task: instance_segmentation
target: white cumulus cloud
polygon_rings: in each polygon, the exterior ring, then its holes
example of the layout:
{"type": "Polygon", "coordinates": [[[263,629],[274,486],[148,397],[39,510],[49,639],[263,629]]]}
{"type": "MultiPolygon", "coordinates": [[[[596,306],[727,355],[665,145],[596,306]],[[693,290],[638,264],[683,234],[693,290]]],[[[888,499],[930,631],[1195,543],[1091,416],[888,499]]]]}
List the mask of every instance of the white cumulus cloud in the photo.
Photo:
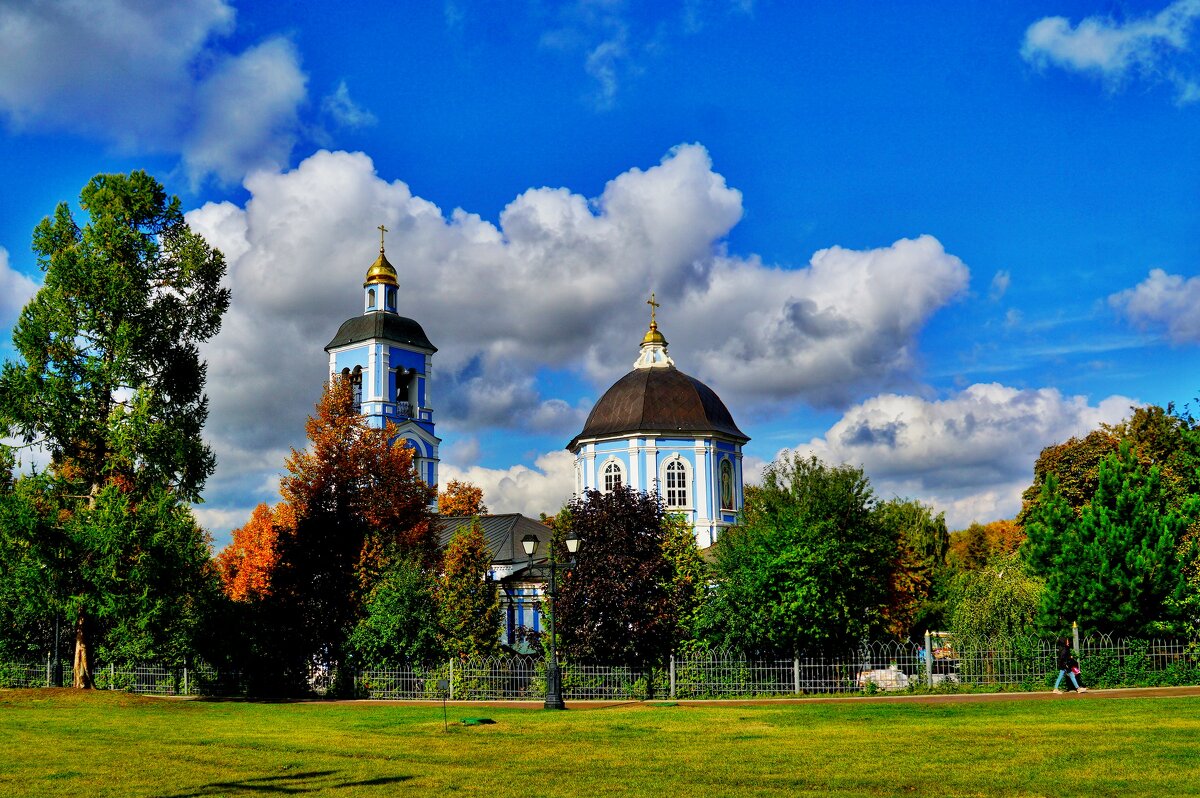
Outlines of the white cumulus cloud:
{"type": "Polygon", "coordinates": [[[1030,25],[1026,32],[1021,52],[1025,60],[1041,69],[1050,65],[1099,77],[1114,87],[1133,75],[1168,80],[1176,89],[1178,102],[1182,104],[1200,100],[1200,87],[1193,64],[1185,64],[1183,56],[1192,50],[1191,33],[1200,14],[1200,0],[1177,0],[1158,13],[1119,21],[1111,17],[1091,16],[1074,25],[1062,16],[1046,17],[1030,25]]]}
{"type": "Polygon", "coordinates": [[[364,153],[318,152],[293,169],[255,171],[244,182],[250,198],[244,205],[209,204],[188,214],[189,224],[227,254],[233,302],[220,335],[206,346],[211,413],[208,429],[221,463],[208,491],[212,500],[240,485],[267,491],[288,447],[301,443],[303,426],[327,373],[324,348],[342,321],[361,312],[361,281],[378,248],[377,224],[388,227],[387,254],[401,277],[400,313],[418,319],[436,347],[432,400],[449,453],[454,439],[503,428],[561,436],[564,443],[581,427],[591,402],[548,388],[540,376],[545,369],[581,376],[598,394],[631,367],[648,320],[647,298],[653,290],[664,304],[658,315],[680,368],[708,382],[733,408],[769,407],[782,402],[834,403],[858,397],[871,387],[912,382],[917,334],[930,315],[965,289],[967,267],[928,235],[861,252],[833,246],[819,252],[803,268],[787,269],[727,254],[723,239],[742,216],[742,197],[712,167],[707,151],[697,144],[672,149],[655,167],[630,169],[609,182],[599,196],[590,199],[563,188],[531,188],[509,202],[495,224],[460,208],[446,213],[399,182],[382,179],[364,153]]]}
{"type": "Polygon", "coordinates": [[[1171,340],[1177,343],[1200,343],[1200,277],[1185,278],[1179,275],[1169,274],[1161,269],[1152,269],[1146,279],[1134,287],[1109,296],[1109,304],[1141,327],[1164,327],[1171,340]]]}
{"type": "Polygon", "coordinates": [[[823,436],[795,448],[800,453],[813,453],[829,463],[845,463],[863,467],[881,499],[895,496],[918,498],[945,512],[951,528],[1015,516],[1020,508],[1020,493],[1032,482],[1033,464],[1043,448],[1089,432],[1103,423],[1114,423],[1126,417],[1138,400],[1113,395],[1092,406],[1084,396],[1065,396],[1054,388],[1024,390],[993,383],[973,385],[944,399],[930,400],[911,395],[881,394],[852,407],[823,436]]]}
{"type": "Polygon", "coordinates": [[[572,495],[574,490],[574,456],[565,451],[555,451],[537,457],[533,469],[523,465],[516,465],[506,469],[495,469],[473,466],[464,468],[449,464],[442,464],[440,477],[444,484],[452,480],[468,481],[483,489],[484,501],[491,513],[520,513],[536,519],[540,513],[555,514],[572,495]]]}
{"type": "Polygon", "coordinates": [[[15,323],[22,309],[38,290],[38,284],[22,273],[11,268],[8,251],[0,246],[0,329],[7,330],[15,323]]]}
{"type": "Polygon", "coordinates": [[[295,48],[287,40],[274,36],[238,54],[221,48],[220,40],[234,31],[236,12],[226,0],[177,0],[167,3],[132,0],[68,0],[64,2],[0,3],[0,48],[6,65],[0,71],[0,109],[17,127],[62,129],[94,136],[127,149],[178,153],[193,182],[213,173],[226,182],[240,180],[250,168],[286,164],[297,130],[297,107],[306,99],[305,80],[295,48]]]}

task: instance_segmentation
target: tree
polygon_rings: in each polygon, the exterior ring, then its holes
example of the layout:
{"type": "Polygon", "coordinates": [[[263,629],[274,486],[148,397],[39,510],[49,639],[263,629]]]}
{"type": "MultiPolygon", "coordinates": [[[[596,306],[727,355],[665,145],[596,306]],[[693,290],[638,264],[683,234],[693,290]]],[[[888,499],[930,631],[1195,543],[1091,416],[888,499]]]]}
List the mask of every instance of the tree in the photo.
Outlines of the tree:
{"type": "Polygon", "coordinates": [[[451,480],[446,486],[445,490],[438,495],[438,504],[439,514],[449,516],[473,516],[487,514],[488,510],[483,501],[483,492],[481,488],[465,481],[451,480]]]}
{"type": "Polygon", "coordinates": [[[216,563],[226,595],[233,601],[247,601],[264,598],[271,593],[271,578],[279,562],[278,540],[281,534],[288,534],[295,528],[295,517],[291,505],[281,502],[273,509],[263,502],[252,511],[250,520],[244,526],[232,531],[232,542],[217,555],[216,563]]]}
{"type": "Polygon", "coordinates": [[[963,572],[958,575],[951,592],[950,630],[956,637],[979,641],[1011,640],[1027,635],[1036,620],[1044,589],[1043,581],[1031,575],[1018,554],[1011,553],[999,557],[978,569],[963,572]]]}
{"type": "Polygon", "coordinates": [[[452,538],[444,555],[443,572],[438,591],[438,600],[445,649],[461,657],[492,656],[499,652],[499,599],[495,582],[488,579],[492,556],[477,519],[473,519],[470,525],[459,528],[452,538]]]}
{"type": "Polygon", "coordinates": [[[1200,497],[1192,497],[1179,509],[1172,508],[1157,465],[1144,470],[1128,443],[1122,443],[1117,454],[1107,457],[1099,466],[1096,491],[1077,516],[1058,490],[1056,479],[1049,478],[1026,527],[1028,538],[1022,552],[1034,573],[1046,579],[1046,590],[1041,607],[1042,624],[1057,631],[1075,619],[1088,628],[1139,635],[1178,630],[1182,622],[1182,607],[1186,597],[1186,582],[1177,546],[1188,528],[1200,515],[1200,497]]]}
{"type": "Polygon", "coordinates": [[[568,558],[562,542],[572,530],[582,539],[574,567],[560,575],[552,610],[556,615],[556,630],[562,641],[562,652],[568,657],[594,662],[625,665],[634,668],[648,668],[663,662],[678,641],[679,617],[673,598],[674,569],[664,553],[664,531],[666,515],[658,495],[623,487],[604,493],[593,490],[571,500],[555,519],[556,558],[561,564],[568,558]]]}
{"type": "Polygon", "coordinates": [[[333,665],[343,661],[347,638],[364,615],[364,601],[391,563],[408,557],[428,567],[436,560],[436,548],[429,507],[436,493],[421,480],[414,467],[412,449],[396,441],[394,427],[373,430],[355,410],[350,381],[340,377],[328,385],[306,426],[311,447],[291,453],[280,490],[295,519],[292,527],[280,526],[276,545],[278,560],[269,578],[267,624],[284,678],[298,679],[312,661],[333,665]]]}
{"type": "Polygon", "coordinates": [[[1191,496],[1200,492],[1200,428],[1189,413],[1177,411],[1172,403],[1164,407],[1154,405],[1133,408],[1129,418],[1114,425],[1105,424],[1082,438],[1073,438],[1064,443],[1045,448],[1035,464],[1033,484],[1023,493],[1024,506],[1016,521],[1023,523],[1037,504],[1048,475],[1053,474],[1057,481],[1059,494],[1077,515],[1090,500],[1097,489],[1099,466],[1108,456],[1116,454],[1122,442],[1127,443],[1138,461],[1146,470],[1156,465],[1170,505],[1178,509],[1191,496]]]}
{"type": "Polygon", "coordinates": [[[20,360],[6,362],[0,375],[0,426],[29,444],[39,443],[51,453],[50,468],[23,486],[36,520],[26,541],[30,557],[48,572],[54,613],[70,611],[75,629],[74,684],[90,687],[97,637],[107,628],[145,626],[151,618],[132,614],[187,604],[168,591],[183,589],[180,580],[163,574],[167,567],[190,567],[182,582],[202,578],[204,536],[190,519],[187,503],[196,501],[216,461],[199,434],[206,419],[205,370],[197,345],[217,333],[230,293],[220,285],[225,259],[187,226],[177,197],[168,199],[161,185],[143,171],[126,175],[97,175],[81,191],[80,203],[90,220],[80,229],[65,202],[35,228],[32,246],[45,273],[43,286],[23,310],[12,336],[20,360]]]}
{"type": "Polygon", "coordinates": [[[810,651],[845,651],[884,627],[884,611],[889,599],[897,549],[896,531],[877,521],[873,492],[863,471],[849,466],[828,466],[816,458],[790,454],[767,466],[761,487],[747,489],[741,524],[726,530],[716,544],[717,591],[706,611],[706,633],[712,642],[750,654],[789,655],[810,651]]]}
{"type": "Polygon", "coordinates": [[[878,505],[875,512],[876,519],[897,541],[896,561],[891,580],[891,595],[884,614],[887,631],[898,639],[909,637],[929,627],[929,621],[940,613],[941,606],[932,606],[936,581],[946,562],[949,540],[943,512],[935,515],[931,508],[917,501],[896,498],[878,505]]]}
{"type": "Polygon", "coordinates": [[[982,569],[997,558],[1007,557],[1018,550],[1025,538],[1025,530],[1014,520],[1000,520],[985,524],[973,523],[965,530],[955,532],[950,535],[948,559],[952,568],[958,572],[982,569]]]}
{"type": "Polygon", "coordinates": [[[684,515],[675,513],[667,516],[664,523],[662,548],[664,557],[671,566],[672,577],[669,587],[670,597],[678,628],[672,637],[679,642],[698,641],[701,625],[700,615],[706,598],[710,572],[697,544],[692,526],[684,515]]]}
{"type": "Polygon", "coordinates": [[[1103,428],[1093,431],[1082,438],[1074,437],[1063,443],[1043,448],[1034,466],[1034,479],[1032,485],[1022,494],[1023,507],[1017,519],[1018,524],[1024,525],[1039,503],[1046,483],[1052,475],[1057,485],[1058,493],[1070,508],[1077,512],[1090,500],[1096,489],[1099,465],[1104,459],[1118,449],[1119,439],[1108,430],[1103,428]]]}
{"type": "Polygon", "coordinates": [[[398,664],[427,665],[442,659],[445,654],[439,625],[436,581],[418,560],[401,558],[390,563],[367,596],[363,615],[350,636],[349,644],[356,661],[367,667],[386,667],[398,664]]]}

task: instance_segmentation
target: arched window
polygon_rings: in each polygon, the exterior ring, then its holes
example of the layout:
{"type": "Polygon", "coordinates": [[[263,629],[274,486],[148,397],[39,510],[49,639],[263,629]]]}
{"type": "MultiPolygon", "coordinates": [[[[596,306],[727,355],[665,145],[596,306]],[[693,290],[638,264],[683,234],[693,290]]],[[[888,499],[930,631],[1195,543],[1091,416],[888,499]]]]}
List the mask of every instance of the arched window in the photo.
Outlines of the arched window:
{"type": "Polygon", "coordinates": [[[667,507],[679,508],[688,506],[688,475],[685,463],[680,459],[674,459],[665,466],[665,503],[667,507]]]}
{"type": "Polygon", "coordinates": [[[733,466],[729,459],[722,459],[720,469],[720,486],[721,508],[731,510],[735,509],[734,504],[734,473],[733,466]]]}
{"type": "Polygon", "coordinates": [[[368,308],[376,308],[376,289],[371,287],[368,291],[368,308]]]}
{"type": "Polygon", "coordinates": [[[619,461],[615,460],[610,460],[605,465],[603,471],[603,491],[607,493],[621,487],[624,483],[623,474],[623,470],[619,461]]]}
{"type": "Polygon", "coordinates": [[[352,405],[355,412],[361,412],[362,394],[362,366],[356,366],[350,376],[352,391],[352,405]]]}
{"type": "Polygon", "coordinates": [[[396,306],[396,288],[388,286],[385,291],[386,305],[386,309],[391,310],[395,310],[396,306]]]}

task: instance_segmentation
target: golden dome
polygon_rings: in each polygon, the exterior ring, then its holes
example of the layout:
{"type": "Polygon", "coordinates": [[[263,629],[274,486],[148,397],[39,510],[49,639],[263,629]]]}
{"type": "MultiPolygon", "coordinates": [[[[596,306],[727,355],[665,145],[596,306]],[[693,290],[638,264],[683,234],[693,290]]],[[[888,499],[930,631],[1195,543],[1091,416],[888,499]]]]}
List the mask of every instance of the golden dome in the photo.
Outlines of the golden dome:
{"type": "Polygon", "coordinates": [[[378,257],[367,271],[364,283],[364,287],[372,284],[384,284],[392,286],[398,286],[397,272],[387,259],[381,248],[381,250],[378,257]]]}
{"type": "Polygon", "coordinates": [[[642,347],[648,344],[656,344],[664,347],[668,345],[665,338],[658,328],[656,321],[652,321],[648,330],[641,343],[642,347]]]}

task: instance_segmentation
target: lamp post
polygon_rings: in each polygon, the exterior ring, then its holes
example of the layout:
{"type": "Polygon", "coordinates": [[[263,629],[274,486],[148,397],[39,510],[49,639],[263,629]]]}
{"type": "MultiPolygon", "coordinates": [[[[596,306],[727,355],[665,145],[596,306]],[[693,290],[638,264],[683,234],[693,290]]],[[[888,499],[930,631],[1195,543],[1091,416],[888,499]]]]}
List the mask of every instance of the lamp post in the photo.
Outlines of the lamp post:
{"type": "MultiPolygon", "coordinates": [[[[549,625],[550,645],[550,661],[547,668],[546,698],[544,704],[544,709],[566,709],[562,696],[560,672],[557,659],[556,646],[554,601],[556,596],[556,572],[560,565],[556,562],[553,544],[551,545],[548,564],[540,567],[548,571],[549,579],[549,588],[546,594],[550,601],[549,625]]],[[[529,569],[532,573],[535,569],[533,559],[540,541],[534,534],[526,534],[521,541],[522,546],[529,559],[529,569]]],[[[564,541],[571,559],[566,565],[574,565],[574,557],[580,546],[580,539],[575,531],[569,531],[564,541]]]]}

